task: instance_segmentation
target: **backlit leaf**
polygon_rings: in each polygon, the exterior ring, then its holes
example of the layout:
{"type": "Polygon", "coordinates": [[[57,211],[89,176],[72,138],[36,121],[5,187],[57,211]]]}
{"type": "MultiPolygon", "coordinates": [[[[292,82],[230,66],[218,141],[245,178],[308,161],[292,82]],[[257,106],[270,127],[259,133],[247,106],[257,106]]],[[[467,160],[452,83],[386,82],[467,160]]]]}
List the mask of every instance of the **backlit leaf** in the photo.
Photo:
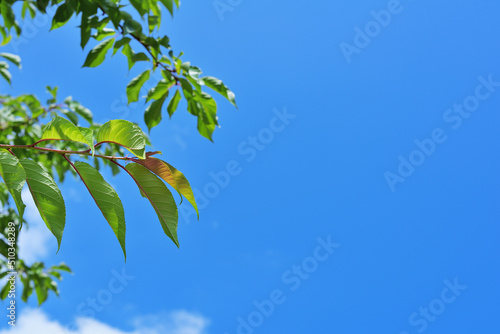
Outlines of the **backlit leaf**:
{"type": "Polygon", "coordinates": [[[27,179],[27,183],[35,204],[43,220],[48,228],[56,238],[58,243],[58,250],[60,247],[65,224],[66,211],[63,197],[56,183],[44,169],[38,164],[32,160],[26,159],[21,159],[20,162],[25,171],[27,179]]]}
{"type": "Polygon", "coordinates": [[[86,144],[91,148],[93,147],[93,144],[89,137],[84,135],[79,128],[69,121],[57,115],[54,119],[45,126],[43,131],[42,140],[64,140],[78,142],[86,144]]]}
{"type": "Polygon", "coordinates": [[[156,158],[150,157],[146,159],[136,161],[157,175],[165,181],[171,186],[180,194],[184,196],[192,205],[195,209],[197,213],[199,219],[199,214],[197,206],[193,192],[189,183],[187,179],[184,174],[179,171],[171,165],[166,162],[156,158]]]}
{"type": "Polygon", "coordinates": [[[115,190],[107,183],[96,169],[84,162],[75,162],[74,164],[79,174],[100,210],[115,234],[122,248],[125,257],[126,259],[125,240],[125,216],[122,203],[115,190]]]}
{"type": "Polygon", "coordinates": [[[179,247],[178,239],[177,235],[178,215],[176,204],[172,195],[164,183],[155,175],[146,168],[139,164],[135,163],[131,163],[126,166],[126,168],[135,180],[140,190],[142,196],[147,198],[155,210],[165,234],[179,247]]]}
{"type": "Polygon", "coordinates": [[[21,222],[25,207],[25,206],[22,200],[21,193],[24,185],[26,181],[26,174],[22,166],[17,158],[5,150],[0,150],[0,174],[8,190],[11,194],[17,207],[21,222]]]}
{"type": "Polygon", "coordinates": [[[146,140],[143,132],[140,127],[126,120],[111,120],[101,126],[97,133],[96,138],[97,143],[114,143],[123,146],[139,158],[144,159],[145,157],[145,150],[146,140]]]}

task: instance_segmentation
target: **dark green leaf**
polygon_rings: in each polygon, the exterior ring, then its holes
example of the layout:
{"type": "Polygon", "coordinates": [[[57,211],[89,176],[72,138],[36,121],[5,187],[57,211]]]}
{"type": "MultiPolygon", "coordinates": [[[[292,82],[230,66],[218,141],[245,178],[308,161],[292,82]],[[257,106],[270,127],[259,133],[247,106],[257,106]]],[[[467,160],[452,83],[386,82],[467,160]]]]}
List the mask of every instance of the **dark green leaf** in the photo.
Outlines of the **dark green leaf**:
{"type": "Polygon", "coordinates": [[[156,86],[149,90],[146,101],[147,102],[152,99],[157,100],[164,96],[164,95],[168,93],[169,89],[173,86],[174,82],[166,82],[168,81],[162,79],[156,86]]]}
{"type": "Polygon", "coordinates": [[[125,37],[115,43],[113,50],[113,56],[123,45],[128,44],[131,40],[131,39],[127,37],[125,37]]]}
{"type": "Polygon", "coordinates": [[[208,76],[201,78],[208,87],[214,90],[223,96],[227,99],[236,107],[237,107],[235,100],[235,94],[225,85],[224,85],[222,81],[216,78],[208,76]]]}
{"type": "Polygon", "coordinates": [[[180,93],[179,90],[176,90],[175,94],[168,104],[167,109],[169,116],[171,117],[176,110],[178,106],[178,104],[181,99],[182,98],[180,93]]]}
{"type": "Polygon", "coordinates": [[[125,167],[132,176],[140,189],[141,195],[149,200],[155,210],[165,234],[179,247],[177,234],[178,216],[177,207],[174,198],[164,183],[155,175],[138,163],[130,163],[125,167]]]}
{"type": "Polygon", "coordinates": [[[149,79],[150,75],[150,70],[147,70],[142,73],[130,81],[130,82],[127,86],[126,90],[128,99],[128,105],[129,103],[138,101],[140,91],[145,82],[149,79]]]}
{"type": "Polygon", "coordinates": [[[53,18],[52,23],[51,30],[52,30],[56,29],[66,24],[69,20],[75,11],[75,9],[71,1],[68,1],[63,3],[58,7],[56,12],[53,18]]]}
{"type": "Polygon", "coordinates": [[[166,162],[156,158],[148,157],[147,159],[137,161],[142,165],[157,175],[165,181],[175,189],[178,193],[182,195],[192,204],[195,209],[197,213],[199,218],[198,210],[194,195],[190,185],[184,174],[179,171],[175,168],[166,162]]]}
{"type": "Polygon", "coordinates": [[[21,58],[18,56],[13,54],[7,53],[0,53],[0,57],[2,57],[6,59],[14,64],[18,67],[21,68],[21,58]]]}
{"type": "Polygon", "coordinates": [[[122,248],[125,257],[126,259],[125,240],[125,216],[121,200],[116,192],[104,179],[98,171],[88,164],[84,162],[75,162],[75,166],[78,172],[97,205],[110,226],[114,232],[122,248]]]}
{"type": "Polygon", "coordinates": [[[162,117],[161,110],[163,106],[164,102],[168,95],[168,89],[164,96],[157,100],[156,100],[147,107],[145,111],[144,118],[144,119],[149,131],[150,130],[161,122],[162,117]]]}
{"type": "Polygon", "coordinates": [[[11,77],[12,77],[9,71],[8,70],[9,67],[7,63],[5,62],[0,62],[0,74],[10,85],[11,83],[11,77]]]}
{"type": "Polygon", "coordinates": [[[26,181],[26,174],[22,166],[17,158],[5,150],[1,149],[0,152],[0,175],[3,179],[6,186],[8,190],[11,194],[17,207],[20,219],[22,220],[23,215],[25,207],[21,195],[22,189],[26,181]]]}
{"type": "Polygon", "coordinates": [[[26,173],[28,186],[36,206],[42,218],[49,229],[57,239],[59,250],[61,242],[65,224],[66,211],[64,201],[60,191],[55,182],[45,170],[40,165],[33,161],[28,159],[21,159],[20,162],[26,173]]]}
{"type": "Polygon", "coordinates": [[[173,4],[172,0],[160,0],[163,4],[168,10],[172,16],[174,15],[174,11],[173,4]]]}
{"type": "Polygon", "coordinates": [[[112,47],[115,40],[115,38],[111,38],[104,41],[99,44],[89,52],[84,64],[83,67],[95,67],[99,65],[104,61],[106,53],[112,47]]]}

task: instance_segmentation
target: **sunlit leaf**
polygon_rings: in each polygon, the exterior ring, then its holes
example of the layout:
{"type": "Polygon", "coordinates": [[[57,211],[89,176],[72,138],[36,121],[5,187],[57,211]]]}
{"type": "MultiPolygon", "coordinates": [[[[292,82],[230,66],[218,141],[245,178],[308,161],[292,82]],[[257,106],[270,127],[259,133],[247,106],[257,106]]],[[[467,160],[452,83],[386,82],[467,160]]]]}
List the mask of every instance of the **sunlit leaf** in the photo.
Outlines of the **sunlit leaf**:
{"type": "Polygon", "coordinates": [[[101,126],[96,135],[96,139],[97,143],[113,143],[121,145],[131,152],[139,158],[144,159],[145,157],[145,150],[146,140],[143,132],[140,127],[126,120],[111,120],[101,126]]]}
{"type": "Polygon", "coordinates": [[[236,107],[237,107],[235,99],[235,94],[225,85],[224,85],[222,81],[214,77],[207,76],[202,78],[201,78],[205,84],[205,85],[214,90],[226,98],[236,107]]]}
{"type": "Polygon", "coordinates": [[[79,142],[87,145],[92,149],[93,145],[91,138],[88,135],[86,136],[82,133],[80,129],[69,121],[57,115],[55,118],[44,127],[43,134],[41,140],[64,140],[68,141],[79,142]]]}

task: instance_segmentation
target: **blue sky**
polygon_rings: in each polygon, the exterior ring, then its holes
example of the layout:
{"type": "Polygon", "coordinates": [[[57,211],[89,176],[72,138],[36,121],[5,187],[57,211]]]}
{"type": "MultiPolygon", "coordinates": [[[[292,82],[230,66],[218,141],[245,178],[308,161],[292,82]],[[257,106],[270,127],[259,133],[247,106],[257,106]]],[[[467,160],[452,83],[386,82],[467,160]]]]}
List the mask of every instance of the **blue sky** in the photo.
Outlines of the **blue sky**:
{"type": "MultiPolygon", "coordinates": [[[[349,333],[495,333],[500,329],[497,319],[500,303],[498,259],[500,166],[499,151],[500,62],[498,5],[495,1],[438,3],[422,1],[265,2],[220,0],[227,10],[217,12],[212,1],[183,2],[173,21],[166,19],[162,30],[171,35],[172,45],[208,75],[220,77],[236,94],[239,110],[219,98],[220,129],[215,130],[214,145],[197,133],[195,119],[182,109],[151,132],[154,149],[163,151],[163,158],[185,173],[198,195],[201,207],[199,223],[186,201],[179,221],[180,250],[163,233],[153,210],[126,176],[105,177],[116,187],[126,209],[128,259],[125,266],[118,243],[81,183],[71,178],[61,186],[69,212],[61,251],[56,255],[56,243],[32,212],[33,227],[25,237],[26,255],[49,263],[68,262],[76,273],[60,283],[61,297],[52,296],[40,310],[32,302],[22,310],[17,329],[8,329],[5,321],[0,324],[0,334],[57,333],[76,321],[76,333],[120,334],[349,333]],[[93,298],[106,302],[92,306],[88,302],[93,298]]],[[[49,33],[49,25],[39,21],[21,43],[4,47],[2,51],[19,53],[23,60],[22,72],[14,71],[13,87],[2,86],[3,91],[14,94],[31,92],[43,98],[45,85],[58,85],[61,96],[71,95],[93,111],[97,120],[124,118],[142,123],[144,104],[125,105],[125,85],[144,68],[138,64],[128,75],[125,58],[119,54],[96,69],[81,69],[86,54],[80,50],[76,20],[65,27],[49,33]]]]}

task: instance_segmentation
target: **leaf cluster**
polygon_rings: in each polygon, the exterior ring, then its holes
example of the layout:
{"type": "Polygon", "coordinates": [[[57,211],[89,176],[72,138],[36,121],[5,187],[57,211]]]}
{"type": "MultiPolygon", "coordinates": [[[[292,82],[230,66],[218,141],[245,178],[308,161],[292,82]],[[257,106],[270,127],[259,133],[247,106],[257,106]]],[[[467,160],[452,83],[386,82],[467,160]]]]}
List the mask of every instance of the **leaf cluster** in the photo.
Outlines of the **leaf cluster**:
{"type": "MultiPolygon", "coordinates": [[[[212,141],[212,135],[218,124],[216,100],[206,91],[207,88],[221,95],[236,107],[235,94],[220,80],[211,76],[203,76],[200,68],[182,59],[183,53],[174,53],[169,37],[160,33],[162,18],[162,8],[166,8],[172,16],[181,3],[177,0],[148,0],[144,1],[132,0],[125,2],[118,0],[36,0],[24,0],[20,15],[23,19],[28,11],[32,19],[38,14],[47,15],[48,6],[57,6],[52,22],[51,30],[62,27],[73,17],[79,16],[80,24],[80,44],[83,50],[91,39],[100,42],[88,52],[83,67],[97,67],[103,63],[108,53],[115,55],[119,50],[127,59],[129,71],[137,62],[147,62],[151,66],[129,82],[126,88],[128,103],[137,102],[144,87],[151,87],[146,94],[146,105],[144,119],[149,131],[162,121],[165,110],[170,118],[177,109],[180,102],[184,97],[188,112],[197,118],[197,127],[200,134],[212,141]],[[160,70],[161,75],[158,79],[152,75],[160,70]],[[146,85],[149,80],[154,82],[146,85]]],[[[3,38],[3,45],[11,40],[11,30],[21,33],[13,7],[14,1],[1,0],[0,10],[3,18],[3,24],[0,28],[3,38]]],[[[7,62],[0,62],[0,74],[10,82],[10,75],[7,62]]],[[[15,62],[14,55],[10,55],[8,60],[15,62]]]]}

